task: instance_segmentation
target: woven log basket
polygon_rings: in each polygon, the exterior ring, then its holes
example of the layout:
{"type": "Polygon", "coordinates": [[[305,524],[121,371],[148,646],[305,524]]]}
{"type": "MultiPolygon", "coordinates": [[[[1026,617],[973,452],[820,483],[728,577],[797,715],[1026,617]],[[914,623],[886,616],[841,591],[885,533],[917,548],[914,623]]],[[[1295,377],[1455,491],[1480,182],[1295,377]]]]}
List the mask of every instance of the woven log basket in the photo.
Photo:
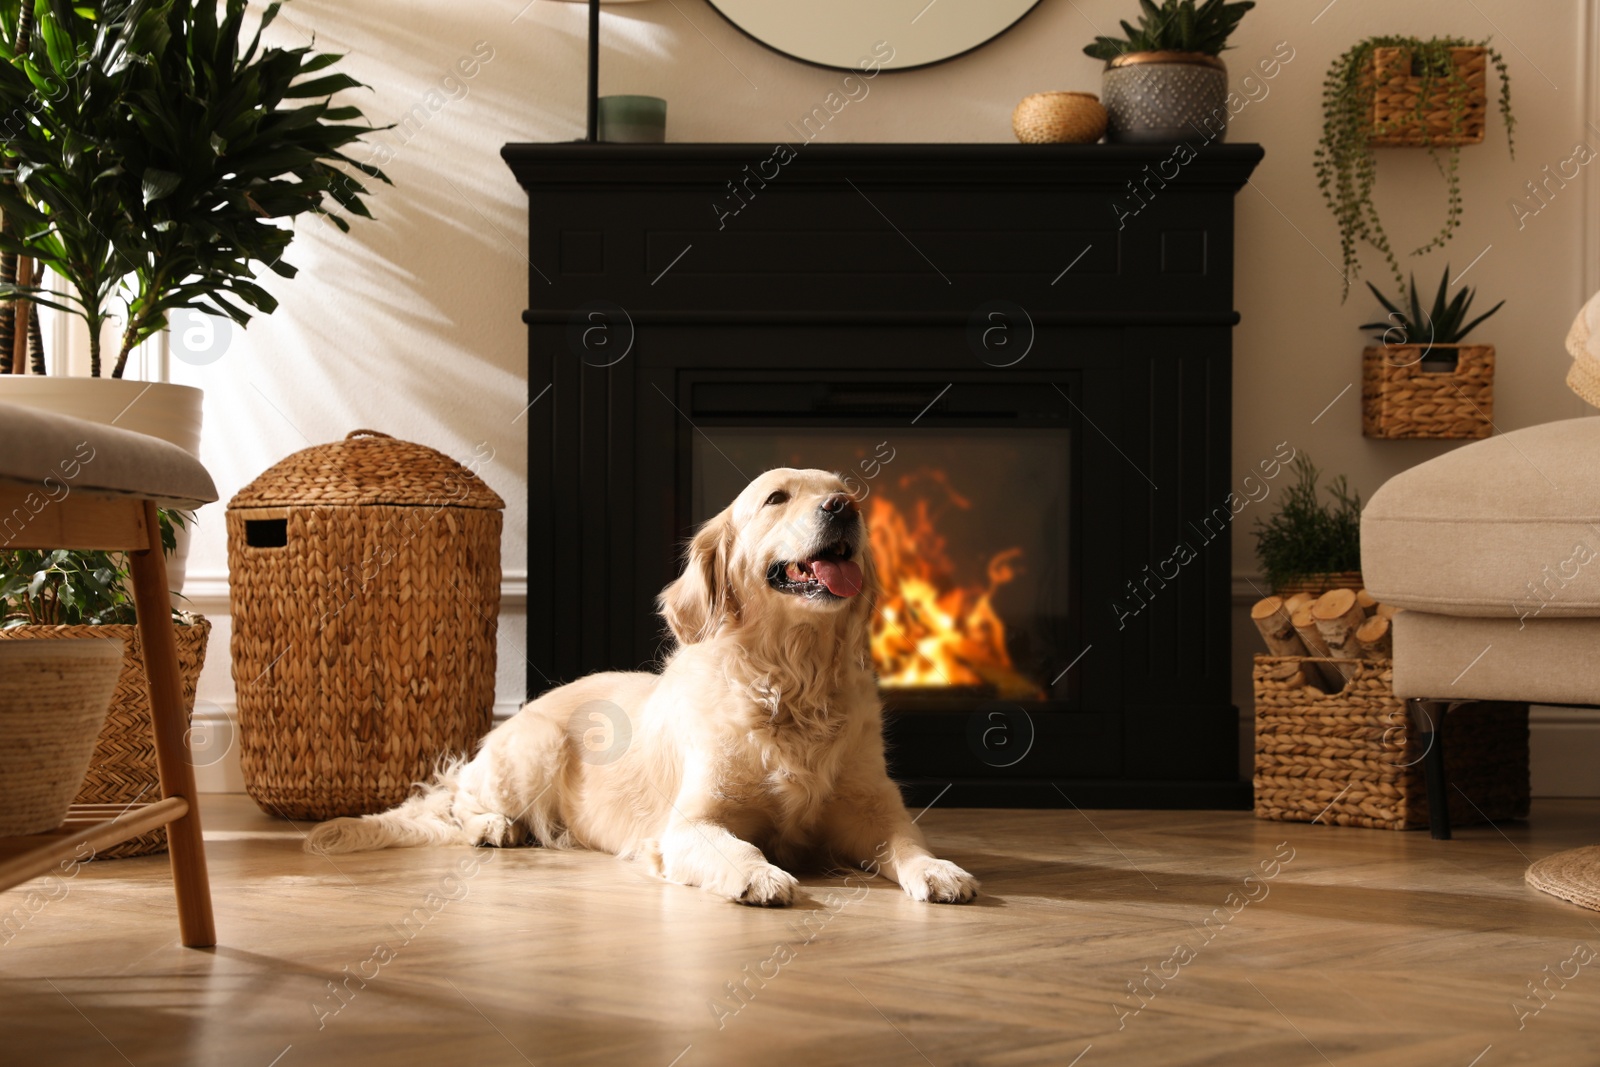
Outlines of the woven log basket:
{"type": "MultiPolygon", "coordinates": [[[[148,685],[138,628],[134,625],[86,625],[78,626],[23,626],[0,631],[0,640],[115,638],[123,642],[122,664],[105,721],[98,738],[88,772],[73,802],[83,804],[143,804],[162,798],[154,745],[148,685]]],[[[203,616],[181,613],[182,623],[175,627],[179,666],[186,717],[192,714],[198,680],[204,661],[211,624],[203,616]]],[[[166,827],[159,827],[133,839],[96,851],[94,859],[109,859],[142,856],[166,851],[166,827]]]]}
{"type": "MultiPolygon", "coordinates": [[[[1411,736],[1403,703],[1392,694],[1392,661],[1326,659],[1347,681],[1342,691],[1332,694],[1298,683],[1304,676],[1282,668],[1312,663],[1309,658],[1257,656],[1254,669],[1256,713],[1255,814],[1262,819],[1315,822],[1395,830],[1427,827],[1428,815],[1422,751],[1411,736]]],[[[1529,802],[1527,705],[1484,703],[1453,713],[1446,728],[1444,749],[1452,822],[1463,825],[1525,817],[1529,802]]]]}
{"type": "Polygon", "coordinates": [[[1363,434],[1372,439],[1482,439],[1493,433],[1495,349],[1490,345],[1385,345],[1367,347],[1363,352],[1362,407],[1363,434]],[[1441,372],[1423,368],[1423,355],[1453,350],[1457,355],[1455,369],[1441,372]]]}
{"type": "Polygon", "coordinates": [[[259,476],[230,501],[227,518],[233,612],[232,663],[238,694],[241,765],[247,792],[265,812],[288,818],[321,819],[378,812],[399,803],[443,755],[468,754],[492,724],[500,580],[501,498],[464,466],[430,448],[358,430],[346,440],[297,452],[259,476]]]}
{"type": "Polygon", "coordinates": [[[1412,55],[1402,48],[1374,48],[1372,77],[1374,93],[1372,112],[1372,145],[1412,147],[1478,144],[1484,141],[1488,103],[1486,87],[1487,53],[1483,47],[1451,48],[1455,70],[1461,81],[1443,76],[1435,79],[1422,110],[1422,120],[1418,121],[1418,98],[1422,90],[1420,78],[1412,74],[1412,55]]]}

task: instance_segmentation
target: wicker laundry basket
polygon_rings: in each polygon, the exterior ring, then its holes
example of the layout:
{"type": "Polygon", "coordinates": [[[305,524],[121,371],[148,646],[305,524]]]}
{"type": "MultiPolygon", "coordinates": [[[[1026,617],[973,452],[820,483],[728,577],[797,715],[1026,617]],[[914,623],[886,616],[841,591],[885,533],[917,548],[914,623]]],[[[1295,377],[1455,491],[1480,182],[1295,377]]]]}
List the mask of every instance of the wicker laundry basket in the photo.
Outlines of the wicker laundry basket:
{"type": "MultiPolygon", "coordinates": [[[[1403,704],[1392,692],[1392,661],[1257,656],[1253,667],[1256,711],[1255,815],[1264,819],[1319,822],[1387,829],[1425,828],[1428,824],[1426,787],[1421,762],[1423,754],[1411,737],[1403,704]],[[1346,680],[1344,688],[1333,694],[1304,683],[1313,662],[1332,664],[1346,680]]],[[[1449,717],[1444,746],[1452,822],[1462,825],[1525,817],[1529,806],[1529,764],[1527,706],[1519,704],[1479,704],[1449,717]]]]}
{"type": "Polygon", "coordinates": [[[227,516],[233,618],[232,665],[237,690],[241,765],[247,791],[265,812],[292,818],[319,819],[380,811],[400,801],[443,755],[468,752],[492,724],[503,501],[469,469],[433,449],[362,429],[339,442],[296,452],[261,475],[230,500],[227,516]]]}
{"type": "MultiPolygon", "coordinates": [[[[120,625],[24,626],[0,631],[0,640],[57,639],[115,639],[123,645],[121,668],[86,776],[73,801],[80,804],[144,804],[162,798],[154,741],[148,682],[142,656],[142,646],[137,625],[120,625]]],[[[211,625],[203,616],[182,612],[175,633],[186,717],[192,715],[199,676],[204,662],[211,625]]],[[[130,840],[95,851],[94,859],[128,858],[166,851],[166,829],[163,825],[130,840]]]]}

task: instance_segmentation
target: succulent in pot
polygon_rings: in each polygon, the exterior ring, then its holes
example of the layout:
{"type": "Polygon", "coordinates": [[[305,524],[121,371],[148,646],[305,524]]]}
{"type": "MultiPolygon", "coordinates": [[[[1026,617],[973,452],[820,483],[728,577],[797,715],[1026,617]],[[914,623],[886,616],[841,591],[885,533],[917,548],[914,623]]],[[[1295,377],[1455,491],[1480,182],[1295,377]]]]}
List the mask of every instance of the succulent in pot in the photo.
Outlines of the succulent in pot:
{"type": "Polygon", "coordinates": [[[1447,265],[1429,310],[1422,307],[1414,274],[1399,301],[1391,301],[1369,281],[1368,287],[1389,313],[1385,320],[1366,323],[1361,328],[1382,331],[1363,352],[1363,432],[1367,437],[1453,439],[1486,437],[1493,431],[1493,386],[1495,351],[1493,345],[1465,342],[1469,333],[1503,306],[1503,300],[1482,314],[1468,320],[1475,291],[1463,285],[1452,298],[1449,294],[1452,284],[1447,265]]]}
{"type": "Polygon", "coordinates": [[[1227,106],[1227,68],[1219,56],[1244,14],[1256,5],[1250,0],[1230,3],[1219,0],[1162,0],[1141,0],[1140,26],[1121,21],[1126,38],[1099,36],[1083,52],[1106,63],[1101,96],[1108,115],[1107,141],[1130,143],[1173,143],[1200,132],[1206,139],[1223,139],[1229,112],[1227,106]]]}

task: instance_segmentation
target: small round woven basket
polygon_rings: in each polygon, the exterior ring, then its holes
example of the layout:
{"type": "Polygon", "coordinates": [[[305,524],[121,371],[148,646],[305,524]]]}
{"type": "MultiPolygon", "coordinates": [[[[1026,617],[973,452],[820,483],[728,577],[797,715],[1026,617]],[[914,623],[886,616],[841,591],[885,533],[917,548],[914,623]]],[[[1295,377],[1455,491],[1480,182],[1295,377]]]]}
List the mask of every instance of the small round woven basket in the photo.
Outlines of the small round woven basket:
{"type": "Polygon", "coordinates": [[[468,468],[430,448],[363,429],[338,442],[293,453],[245,487],[229,503],[227,518],[233,620],[232,667],[237,689],[241,767],[248,794],[269,814],[310,820],[364,814],[392,807],[446,755],[468,753],[492,723],[500,580],[501,499],[468,468]]]}
{"type": "Polygon", "coordinates": [[[110,703],[123,656],[121,641],[71,639],[43,641],[11,641],[0,644],[0,798],[0,836],[40,833],[60,827],[83,780],[110,703]]]}
{"type": "MultiPolygon", "coordinates": [[[[0,642],[68,639],[79,640],[112,639],[123,647],[121,663],[105,719],[95,742],[88,769],[73,801],[80,804],[121,804],[148,803],[161,798],[148,684],[137,625],[22,626],[0,631],[0,642]]],[[[203,666],[211,624],[202,616],[181,612],[175,633],[186,717],[192,715],[199,674],[203,666]]],[[[95,852],[95,860],[126,858],[164,852],[168,844],[164,826],[95,852]]]]}
{"type": "Polygon", "coordinates": [[[1107,113],[1094,93],[1058,91],[1032,94],[1024,98],[1015,108],[1012,118],[1014,133],[1020,142],[1033,144],[1052,143],[1095,143],[1106,133],[1107,113]]]}

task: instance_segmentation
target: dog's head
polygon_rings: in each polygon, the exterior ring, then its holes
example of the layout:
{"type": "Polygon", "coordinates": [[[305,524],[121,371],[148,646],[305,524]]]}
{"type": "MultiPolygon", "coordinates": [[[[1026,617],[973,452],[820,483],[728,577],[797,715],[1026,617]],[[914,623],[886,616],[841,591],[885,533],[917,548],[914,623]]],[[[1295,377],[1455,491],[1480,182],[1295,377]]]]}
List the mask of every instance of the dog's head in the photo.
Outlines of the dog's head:
{"type": "Polygon", "coordinates": [[[726,623],[768,618],[795,624],[863,616],[871,610],[874,576],[865,521],[839,475],[827,471],[779,468],[757,477],[725,510],[701,526],[690,546],[683,575],[665,589],[659,600],[661,612],[680,643],[689,644],[710,638],[726,623]]]}

